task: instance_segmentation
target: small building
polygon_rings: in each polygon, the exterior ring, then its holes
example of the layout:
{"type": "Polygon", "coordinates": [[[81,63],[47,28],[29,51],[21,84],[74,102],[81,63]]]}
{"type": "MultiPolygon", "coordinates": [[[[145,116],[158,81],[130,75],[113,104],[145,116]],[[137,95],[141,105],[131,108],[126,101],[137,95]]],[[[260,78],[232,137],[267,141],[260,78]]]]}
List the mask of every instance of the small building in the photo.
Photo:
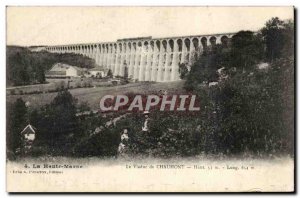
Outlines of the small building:
{"type": "Polygon", "coordinates": [[[36,130],[32,125],[28,124],[23,130],[22,132],[21,130],[21,135],[25,142],[33,142],[35,139],[36,134],[36,130]]]}
{"type": "Polygon", "coordinates": [[[62,78],[75,77],[79,77],[83,75],[85,73],[86,69],[75,66],[70,65],[62,63],[55,63],[50,70],[46,72],[45,76],[49,78],[62,78]]]}
{"type": "Polygon", "coordinates": [[[74,66],[69,66],[66,71],[66,76],[69,77],[79,77],[83,75],[84,75],[85,70],[82,68],[74,66]]]}
{"type": "Polygon", "coordinates": [[[103,68],[98,67],[88,70],[89,74],[90,72],[91,77],[95,77],[100,78],[107,76],[106,75],[103,68]]]}

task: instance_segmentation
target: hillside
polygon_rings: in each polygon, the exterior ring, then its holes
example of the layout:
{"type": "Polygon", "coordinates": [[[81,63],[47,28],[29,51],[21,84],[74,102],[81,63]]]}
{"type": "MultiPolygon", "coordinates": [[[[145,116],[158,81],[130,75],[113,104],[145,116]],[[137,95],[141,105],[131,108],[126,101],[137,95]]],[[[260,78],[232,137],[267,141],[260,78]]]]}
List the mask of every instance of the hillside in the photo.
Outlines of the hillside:
{"type": "Polygon", "coordinates": [[[62,54],[50,53],[45,51],[37,52],[33,52],[24,47],[12,46],[7,46],[6,50],[7,50],[6,56],[7,64],[6,66],[7,86],[14,86],[36,84],[45,83],[45,71],[51,68],[53,64],[60,62],[85,68],[92,68],[96,66],[94,60],[88,57],[81,55],[69,53],[70,54],[62,54]]]}

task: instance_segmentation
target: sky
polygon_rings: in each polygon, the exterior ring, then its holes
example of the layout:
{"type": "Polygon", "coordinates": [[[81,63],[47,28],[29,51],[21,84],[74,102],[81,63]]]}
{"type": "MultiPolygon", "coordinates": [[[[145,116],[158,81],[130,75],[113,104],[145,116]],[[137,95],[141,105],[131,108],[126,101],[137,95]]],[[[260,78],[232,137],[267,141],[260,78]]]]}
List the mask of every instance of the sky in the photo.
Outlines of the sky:
{"type": "Polygon", "coordinates": [[[7,7],[6,15],[7,36],[6,34],[7,45],[31,46],[40,45],[57,45],[87,43],[113,42],[118,39],[151,36],[154,38],[180,36],[210,34],[227,33],[236,32],[242,30],[249,30],[256,31],[263,27],[266,21],[276,16],[283,20],[294,18],[293,7],[7,7]]]}

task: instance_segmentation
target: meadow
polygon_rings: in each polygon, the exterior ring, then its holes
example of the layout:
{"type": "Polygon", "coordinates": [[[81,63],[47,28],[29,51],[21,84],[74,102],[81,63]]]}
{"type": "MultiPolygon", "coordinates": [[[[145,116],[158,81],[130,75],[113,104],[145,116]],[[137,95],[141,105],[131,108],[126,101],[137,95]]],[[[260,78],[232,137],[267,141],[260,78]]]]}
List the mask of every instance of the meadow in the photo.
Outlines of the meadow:
{"type": "MultiPolygon", "coordinates": [[[[77,98],[79,103],[83,102],[87,103],[92,110],[98,110],[99,106],[100,99],[105,95],[115,95],[127,93],[135,93],[146,94],[150,92],[157,92],[160,90],[167,90],[170,92],[183,90],[184,81],[178,81],[176,82],[161,83],[143,82],[131,83],[124,85],[111,86],[105,87],[106,86],[100,87],[90,87],[71,89],[69,90],[72,95],[77,98]]],[[[56,92],[49,93],[44,93],[33,94],[21,95],[17,94],[13,95],[7,94],[7,105],[14,103],[18,98],[22,98],[26,103],[27,101],[30,103],[31,107],[38,108],[46,104],[49,104],[57,94],[56,92]]],[[[31,88],[33,88],[37,85],[31,85],[31,88]]]]}

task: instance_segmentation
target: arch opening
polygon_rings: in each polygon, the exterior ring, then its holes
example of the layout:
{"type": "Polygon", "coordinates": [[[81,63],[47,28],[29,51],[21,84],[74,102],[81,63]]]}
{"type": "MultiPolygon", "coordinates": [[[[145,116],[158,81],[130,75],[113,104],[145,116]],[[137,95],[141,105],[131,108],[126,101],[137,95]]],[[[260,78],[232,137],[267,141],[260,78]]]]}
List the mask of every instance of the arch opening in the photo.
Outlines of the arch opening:
{"type": "Polygon", "coordinates": [[[133,48],[136,52],[136,43],[134,41],[133,46],[133,48]]]}
{"type": "Polygon", "coordinates": [[[186,38],[184,41],[186,49],[188,50],[186,51],[190,51],[190,39],[186,38]]]}
{"type": "Polygon", "coordinates": [[[159,52],[160,50],[160,41],[156,41],[156,45],[159,52]]]}
{"type": "Polygon", "coordinates": [[[182,52],[182,40],[180,39],[177,40],[178,50],[180,52],[182,52]]]}
{"type": "Polygon", "coordinates": [[[150,45],[152,52],[154,49],[154,41],[150,41],[150,45]]]}
{"type": "Polygon", "coordinates": [[[149,45],[148,41],[145,41],[144,44],[144,48],[147,52],[148,50],[148,43],[149,45]]]}
{"type": "Polygon", "coordinates": [[[174,50],[174,42],[171,38],[169,41],[169,45],[172,53],[174,50]]]}
{"type": "Polygon", "coordinates": [[[229,38],[226,36],[222,36],[221,39],[222,46],[223,45],[227,47],[228,46],[228,42],[229,38]]]}
{"type": "Polygon", "coordinates": [[[205,48],[207,47],[207,39],[208,38],[204,37],[202,38],[201,39],[201,43],[204,49],[205,48]]]}
{"type": "Polygon", "coordinates": [[[168,41],[164,40],[163,39],[162,44],[164,52],[166,51],[167,47],[167,42],[168,41]]]}
{"type": "Polygon", "coordinates": [[[212,36],[209,40],[211,45],[214,46],[216,45],[216,37],[212,36]]]}
{"type": "Polygon", "coordinates": [[[122,52],[122,45],[123,44],[119,43],[119,52],[122,52]]]}
{"type": "Polygon", "coordinates": [[[194,48],[197,50],[199,46],[199,42],[198,38],[194,38],[192,41],[194,48]]]}

